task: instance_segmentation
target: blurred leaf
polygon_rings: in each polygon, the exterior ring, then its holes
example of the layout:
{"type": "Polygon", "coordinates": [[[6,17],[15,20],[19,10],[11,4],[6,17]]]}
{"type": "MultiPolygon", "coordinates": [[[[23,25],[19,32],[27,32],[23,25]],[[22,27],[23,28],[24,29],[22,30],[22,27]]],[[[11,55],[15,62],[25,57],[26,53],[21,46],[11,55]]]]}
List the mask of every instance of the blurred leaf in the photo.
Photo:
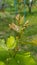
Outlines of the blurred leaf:
{"type": "Polygon", "coordinates": [[[15,55],[17,56],[15,57],[18,64],[19,65],[36,65],[36,64],[35,60],[31,57],[30,52],[26,52],[28,53],[19,54],[21,53],[15,55]]]}
{"type": "Polygon", "coordinates": [[[0,39],[0,49],[4,50],[2,49],[8,50],[7,46],[6,48],[5,40],[4,39],[0,39]]]}
{"type": "Polygon", "coordinates": [[[0,61],[0,65],[6,65],[4,62],[0,61]]]}
{"type": "Polygon", "coordinates": [[[6,43],[8,48],[11,49],[11,48],[14,49],[16,45],[16,41],[14,37],[12,36],[10,36],[7,40],[7,42],[6,43]]]}
{"type": "Polygon", "coordinates": [[[37,35],[33,35],[32,38],[31,43],[32,41],[33,45],[37,46],[37,35]]]}
{"type": "Polygon", "coordinates": [[[9,58],[9,54],[8,51],[4,48],[0,47],[0,60],[5,60],[8,56],[9,58]]]}
{"type": "Polygon", "coordinates": [[[10,65],[18,65],[15,59],[13,58],[9,60],[7,64],[10,65]]]}
{"type": "Polygon", "coordinates": [[[1,45],[5,44],[5,40],[4,39],[0,39],[0,45],[1,45]]]}

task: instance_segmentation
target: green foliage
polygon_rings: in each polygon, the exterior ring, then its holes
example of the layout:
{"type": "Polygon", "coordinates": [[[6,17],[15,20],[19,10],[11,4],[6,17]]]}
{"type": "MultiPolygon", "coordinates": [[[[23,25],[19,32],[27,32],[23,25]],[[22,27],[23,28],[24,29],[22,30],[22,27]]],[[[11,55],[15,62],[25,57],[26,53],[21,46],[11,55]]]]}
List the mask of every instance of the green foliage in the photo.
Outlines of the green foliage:
{"type": "MultiPolygon", "coordinates": [[[[0,11],[0,36],[2,39],[0,39],[0,65],[37,65],[37,46],[34,45],[37,45],[37,37],[35,35],[37,35],[37,22],[36,21],[37,21],[37,13],[36,10],[37,10],[37,8],[34,9],[34,8],[32,8],[32,12],[33,12],[32,14],[30,14],[28,13],[28,8],[25,9],[24,7],[26,6],[24,4],[20,4],[20,2],[21,0],[19,0],[19,2],[17,2],[16,6],[14,6],[15,4],[14,4],[14,0],[4,0],[4,1],[2,0],[1,4],[5,2],[8,4],[8,7],[5,8],[3,12],[2,11],[0,11]],[[27,25],[25,26],[25,29],[23,31],[21,31],[21,34],[16,32],[16,31],[12,30],[9,28],[9,24],[11,24],[14,23],[16,25],[16,29],[17,29],[17,27],[19,25],[20,29],[21,30],[21,28],[23,27],[23,23],[25,22],[25,13],[24,12],[25,12],[25,10],[27,9],[26,14],[28,15],[26,16],[26,20],[29,20],[29,26],[27,27],[27,25]],[[5,32],[5,34],[2,34],[2,36],[1,36],[1,31],[5,31],[3,33],[5,32]],[[18,19],[20,18],[20,20],[19,20],[17,22],[16,17],[18,19]],[[20,14],[20,17],[16,16],[20,14]],[[19,12],[19,14],[16,14],[17,13],[17,11],[19,12]],[[36,37],[36,40],[35,40],[35,37],[36,37]],[[18,22],[19,24],[17,24],[18,22]],[[34,55],[32,56],[32,54],[34,55]],[[35,47],[36,47],[36,50],[35,47]],[[18,10],[16,11],[16,10],[18,10]],[[33,14],[33,13],[35,13],[33,14]],[[6,38],[6,37],[8,37],[6,38]],[[25,44],[27,44],[25,45],[25,44]],[[35,11],[35,12],[34,11],[35,11]],[[23,13],[22,12],[23,12],[23,13]],[[22,14],[21,14],[22,13],[22,14]],[[36,18],[35,17],[36,17],[36,18]],[[20,26],[21,26],[21,27],[20,26]],[[2,38],[3,37],[3,38],[2,38]],[[35,52],[36,52],[36,53],[35,52]],[[36,55],[35,54],[36,54],[36,55]],[[35,57],[35,58],[34,57],[35,57]],[[36,60],[36,61],[35,61],[36,60]]],[[[26,0],[26,4],[29,4],[29,0],[26,0]]],[[[14,26],[14,29],[15,29],[15,26],[14,26]]],[[[11,26],[12,27],[12,26],[11,26]]]]}
{"type": "MultiPolygon", "coordinates": [[[[23,64],[23,65],[30,65],[31,64],[31,65],[36,65],[36,63],[35,60],[32,57],[30,52],[24,53],[22,51],[20,53],[17,53],[15,54],[14,52],[6,49],[5,49],[5,47],[4,48],[2,46],[0,47],[0,60],[4,61],[4,59],[6,64],[8,64],[8,65],[22,65],[23,64]],[[8,59],[6,60],[6,59],[8,59]],[[13,54],[14,54],[14,55],[13,54]],[[13,56],[12,55],[13,55],[13,56]],[[14,56],[15,55],[15,56],[14,56]]],[[[10,36],[10,38],[8,39],[9,41],[8,41],[9,43],[14,42],[15,39],[14,39],[14,37],[10,36]],[[12,41],[11,40],[12,40],[12,41]],[[11,42],[10,41],[11,41],[11,42]]],[[[4,64],[4,63],[0,62],[0,64],[4,64]]],[[[12,46],[11,47],[9,47],[9,49],[12,48],[12,46]]],[[[2,39],[3,41],[2,42],[4,42],[4,39],[2,39]]],[[[2,43],[3,44],[3,43],[2,43]]]]}

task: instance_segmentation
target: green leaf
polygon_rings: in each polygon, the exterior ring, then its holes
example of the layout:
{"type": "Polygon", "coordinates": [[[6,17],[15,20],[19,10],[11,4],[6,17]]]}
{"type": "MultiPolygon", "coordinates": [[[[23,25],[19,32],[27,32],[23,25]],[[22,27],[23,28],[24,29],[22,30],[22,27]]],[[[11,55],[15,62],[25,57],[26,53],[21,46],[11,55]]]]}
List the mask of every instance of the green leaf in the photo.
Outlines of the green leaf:
{"type": "Polygon", "coordinates": [[[4,50],[2,49],[8,50],[7,46],[6,48],[5,40],[4,39],[0,39],[0,51],[1,49],[4,50]]]}
{"type": "Polygon", "coordinates": [[[0,60],[5,60],[8,56],[9,58],[9,54],[8,51],[4,48],[0,46],[0,60]]]}
{"type": "Polygon", "coordinates": [[[7,44],[6,42],[8,49],[14,49],[16,45],[16,41],[14,37],[12,36],[10,36],[7,40],[7,44]]]}
{"type": "Polygon", "coordinates": [[[4,39],[0,39],[0,45],[4,45],[5,44],[5,40],[4,39]]]}
{"type": "Polygon", "coordinates": [[[18,64],[19,65],[36,65],[36,62],[35,61],[31,56],[29,52],[21,54],[20,53],[15,55],[17,56],[15,57],[18,64]]]}

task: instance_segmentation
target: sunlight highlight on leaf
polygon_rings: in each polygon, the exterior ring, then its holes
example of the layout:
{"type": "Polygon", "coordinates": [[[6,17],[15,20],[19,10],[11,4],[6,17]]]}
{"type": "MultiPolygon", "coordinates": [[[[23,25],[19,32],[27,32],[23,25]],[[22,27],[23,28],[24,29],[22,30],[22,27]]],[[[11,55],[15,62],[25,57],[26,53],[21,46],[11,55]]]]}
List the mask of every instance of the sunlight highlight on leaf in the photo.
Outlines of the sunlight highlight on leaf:
{"type": "Polygon", "coordinates": [[[6,43],[8,48],[11,49],[11,48],[14,49],[16,45],[16,41],[14,37],[12,36],[10,36],[7,40],[7,42],[6,43]]]}

